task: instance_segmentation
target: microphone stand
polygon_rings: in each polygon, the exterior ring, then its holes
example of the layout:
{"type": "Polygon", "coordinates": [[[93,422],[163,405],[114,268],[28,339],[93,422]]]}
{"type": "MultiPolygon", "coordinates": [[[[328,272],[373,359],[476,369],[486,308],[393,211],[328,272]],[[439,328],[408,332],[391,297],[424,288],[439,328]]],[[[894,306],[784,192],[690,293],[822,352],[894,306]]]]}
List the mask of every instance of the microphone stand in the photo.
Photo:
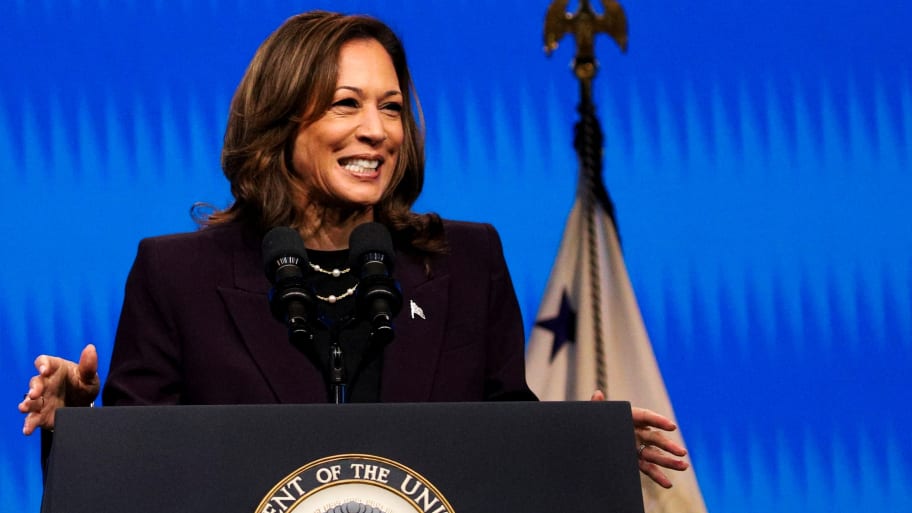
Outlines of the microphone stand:
{"type": "MultiPolygon", "coordinates": [[[[328,323],[318,320],[324,328],[329,327],[330,342],[328,364],[324,376],[328,383],[328,401],[337,404],[348,403],[347,378],[344,365],[344,354],[339,340],[340,336],[340,327],[336,324],[328,323]]],[[[289,329],[288,334],[290,342],[307,356],[318,369],[324,367],[314,344],[314,333],[308,329],[289,329]]]]}
{"type": "Polygon", "coordinates": [[[339,340],[339,327],[334,325],[330,331],[331,338],[329,360],[329,372],[330,400],[336,404],[343,404],[347,403],[347,390],[346,375],[344,365],[344,355],[339,340]]]}

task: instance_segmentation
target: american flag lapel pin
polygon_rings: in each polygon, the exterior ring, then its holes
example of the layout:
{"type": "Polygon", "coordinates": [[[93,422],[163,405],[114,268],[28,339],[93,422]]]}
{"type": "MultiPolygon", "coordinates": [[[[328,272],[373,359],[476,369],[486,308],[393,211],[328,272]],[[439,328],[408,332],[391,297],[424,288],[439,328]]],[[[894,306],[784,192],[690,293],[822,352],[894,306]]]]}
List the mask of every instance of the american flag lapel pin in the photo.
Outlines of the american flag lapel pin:
{"type": "Polygon", "coordinates": [[[419,318],[426,320],[426,318],[423,310],[414,300],[410,300],[410,315],[412,319],[419,318]]]}

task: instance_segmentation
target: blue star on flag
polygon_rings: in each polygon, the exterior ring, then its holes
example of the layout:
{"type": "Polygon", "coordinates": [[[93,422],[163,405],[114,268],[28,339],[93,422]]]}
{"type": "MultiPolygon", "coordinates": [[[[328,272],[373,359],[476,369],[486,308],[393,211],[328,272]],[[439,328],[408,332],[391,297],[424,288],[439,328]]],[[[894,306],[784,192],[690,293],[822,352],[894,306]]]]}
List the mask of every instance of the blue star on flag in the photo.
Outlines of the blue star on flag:
{"type": "Polygon", "coordinates": [[[554,334],[554,340],[551,352],[551,362],[565,343],[575,343],[576,335],[576,330],[577,314],[572,308],[566,290],[562,292],[560,308],[556,317],[537,321],[536,325],[550,331],[554,334]]]}

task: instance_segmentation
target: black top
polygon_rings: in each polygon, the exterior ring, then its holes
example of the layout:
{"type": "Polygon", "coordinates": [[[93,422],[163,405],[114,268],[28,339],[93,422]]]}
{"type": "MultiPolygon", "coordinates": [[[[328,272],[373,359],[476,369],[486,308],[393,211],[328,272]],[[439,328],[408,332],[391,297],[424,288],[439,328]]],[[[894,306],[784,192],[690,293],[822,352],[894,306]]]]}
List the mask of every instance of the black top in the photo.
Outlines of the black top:
{"type": "Polygon", "coordinates": [[[346,292],[359,282],[348,266],[348,250],[322,251],[308,249],[308,257],[312,264],[319,266],[324,272],[312,272],[314,290],[318,298],[317,303],[319,322],[315,331],[314,344],[324,376],[329,384],[331,344],[335,338],[342,348],[347,388],[347,401],[352,402],[378,402],[380,397],[380,379],[383,348],[371,343],[369,322],[355,318],[355,294],[346,292]],[[334,269],[339,271],[338,277],[330,274],[334,269]],[[332,296],[339,298],[332,302],[332,296]]]}

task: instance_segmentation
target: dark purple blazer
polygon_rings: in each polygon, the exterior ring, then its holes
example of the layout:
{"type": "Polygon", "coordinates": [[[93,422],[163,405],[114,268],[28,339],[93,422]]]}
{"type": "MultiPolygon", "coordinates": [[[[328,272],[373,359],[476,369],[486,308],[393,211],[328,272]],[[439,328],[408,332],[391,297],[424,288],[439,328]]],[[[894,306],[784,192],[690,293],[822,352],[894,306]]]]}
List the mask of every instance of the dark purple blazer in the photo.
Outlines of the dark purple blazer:
{"type": "MultiPolygon", "coordinates": [[[[262,270],[260,240],[235,225],[222,225],[195,232],[151,238],[141,241],[127,284],[109,372],[104,389],[104,405],[148,404],[233,404],[326,402],[327,392],[321,373],[307,358],[289,343],[285,327],[271,316],[267,296],[270,286],[262,270]]],[[[430,259],[431,276],[427,275],[423,258],[398,252],[394,274],[402,288],[404,307],[394,321],[396,339],[384,350],[380,397],[385,402],[535,400],[525,381],[522,320],[498,235],[491,225],[446,221],[445,231],[450,253],[430,259]],[[412,302],[422,310],[424,318],[412,313],[412,302]]]]}

